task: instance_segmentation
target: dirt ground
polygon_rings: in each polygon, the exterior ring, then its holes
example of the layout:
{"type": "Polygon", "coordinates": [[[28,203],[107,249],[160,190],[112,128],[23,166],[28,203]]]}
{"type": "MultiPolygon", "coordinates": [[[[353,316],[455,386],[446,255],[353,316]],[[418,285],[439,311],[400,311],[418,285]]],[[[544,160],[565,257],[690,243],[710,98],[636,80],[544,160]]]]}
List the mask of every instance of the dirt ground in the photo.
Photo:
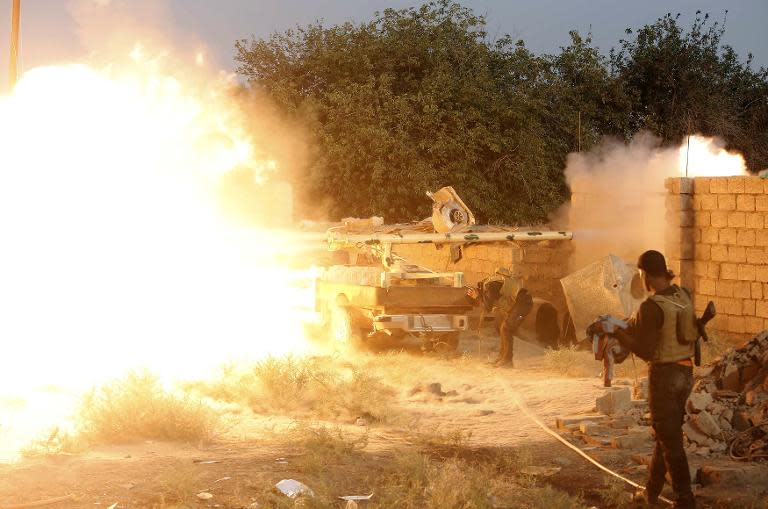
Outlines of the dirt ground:
{"type": "MultiPolygon", "coordinates": [[[[338,496],[375,493],[376,477],[383,465],[428,434],[453,433],[458,437],[450,447],[424,443],[424,449],[434,457],[455,457],[477,460],[488,454],[514,454],[525,449],[536,467],[551,467],[540,481],[567,492],[581,495],[587,504],[602,508],[622,506],[600,494],[611,484],[610,478],[548,435],[520,411],[514,400],[519,398],[548,425],[554,427],[556,417],[592,411],[596,397],[603,392],[596,362],[593,377],[573,379],[546,369],[542,350],[528,343],[517,341],[515,369],[495,368],[486,361],[494,355],[494,338],[479,341],[471,334],[462,340],[463,357],[448,360],[420,354],[415,348],[381,354],[382,362],[398,367],[385,382],[398,389],[391,420],[381,424],[363,421],[335,423],[351,435],[365,433],[367,441],[356,464],[339,465],[331,476],[328,468],[309,473],[298,466],[302,453],[286,442],[273,440],[275,431],[290,425],[292,418],[274,415],[258,415],[246,410],[236,412],[231,425],[210,444],[185,444],[150,441],[96,448],[83,453],[27,459],[0,465],[0,508],[65,496],[72,497],[49,507],[97,508],[124,507],[266,507],[264,496],[280,479],[297,479],[312,487],[325,486],[338,496]],[[440,383],[438,392],[427,390],[428,384],[440,383]],[[205,501],[196,496],[203,491],[213,496],[205,501]]],[[[646,468],[632,459],[634,455],[650,453],[650,445],[634,451],[579,446],[611,468],[642,484],[646,468]]],[[[699,490],[700,507],[743,507],[744,486],[720,485],[699,490]]],[[[696,467],[711,461],[693,455],[690,462],[696,467]]]]}

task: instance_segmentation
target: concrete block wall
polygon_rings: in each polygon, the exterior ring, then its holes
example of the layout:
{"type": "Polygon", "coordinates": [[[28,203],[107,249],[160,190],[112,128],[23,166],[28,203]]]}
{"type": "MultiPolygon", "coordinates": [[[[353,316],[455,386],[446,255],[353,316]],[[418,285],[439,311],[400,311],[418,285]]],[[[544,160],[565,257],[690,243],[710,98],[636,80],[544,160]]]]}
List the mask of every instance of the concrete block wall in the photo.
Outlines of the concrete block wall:
{"type": "Polygon", "coordinates": [[[509,243],[481,243],[462,246],[462,259],[454,264],[451,260],[450,249],[447,245],[439,248],[432,244],[398,245],[393,247],[394,252],[409,261],[436,271],[459,271],[465,273],[465,284],[472,285],[494,273],[499,266],[513,270],[519,270],[523,278],[524,285],[534,296],[550,300],[562,313],[566,308],[562,288],[559,280],[570,272],[570,265],[573,248],[572,241],[548,241],[509,243]]]}
{"type": "Polygon", "coordinates": [[[679,178],[667,180],[667,252],[671,268],[680,275],[680,282],[694,291],[696,309],[701,312],[709,300],[714,301],[719,313],[710,327],[735,342],[740,342],[768,328],[768,181],[757,177],[679,178]]]}

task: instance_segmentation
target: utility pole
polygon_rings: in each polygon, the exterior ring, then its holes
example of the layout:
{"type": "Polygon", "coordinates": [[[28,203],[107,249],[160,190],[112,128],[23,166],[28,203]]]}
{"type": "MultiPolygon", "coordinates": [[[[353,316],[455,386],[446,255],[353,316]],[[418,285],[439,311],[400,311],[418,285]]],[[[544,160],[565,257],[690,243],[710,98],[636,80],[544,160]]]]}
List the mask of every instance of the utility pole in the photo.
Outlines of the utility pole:
{"type": "Polygon", "coordinates": [[[17,80],[17,67],[19,48],[19,36],[20,14],[20,0],[13,0],[12,9],[12,20],[11,37],[10,50],[9,73],[9,86],[11,93],[14,88],[17,80]]]}

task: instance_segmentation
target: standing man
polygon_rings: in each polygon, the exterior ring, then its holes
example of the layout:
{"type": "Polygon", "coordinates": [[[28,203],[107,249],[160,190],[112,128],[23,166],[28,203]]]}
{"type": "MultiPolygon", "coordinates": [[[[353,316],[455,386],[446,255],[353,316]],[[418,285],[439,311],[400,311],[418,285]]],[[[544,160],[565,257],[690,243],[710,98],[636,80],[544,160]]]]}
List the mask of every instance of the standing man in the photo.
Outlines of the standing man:
{"type": "Polygon", "coordinates": [[[664,485],[666,472],[670,474],[672,488],[676,496],[674,508],[693,509],[695,505],[687,459],[683,444],[682,425],[684,421],[685,405],[693,385],[693,367],[694,345],[698,336],[695,323],[696,319],[689,291],[671,283],[675,275],[667,268],[665,258],[660,252],[651,250],[640,255],[638,266],[646,289],[655,293],[643,302],[637,314],[626,331],[617,331],[615,335],[621,344],[649,363],[649,404],[656,443],[649,470],[649,477],[645,490],[636,493],[636,499],[643,500],[650,504],[656,503],[664,485]]]}

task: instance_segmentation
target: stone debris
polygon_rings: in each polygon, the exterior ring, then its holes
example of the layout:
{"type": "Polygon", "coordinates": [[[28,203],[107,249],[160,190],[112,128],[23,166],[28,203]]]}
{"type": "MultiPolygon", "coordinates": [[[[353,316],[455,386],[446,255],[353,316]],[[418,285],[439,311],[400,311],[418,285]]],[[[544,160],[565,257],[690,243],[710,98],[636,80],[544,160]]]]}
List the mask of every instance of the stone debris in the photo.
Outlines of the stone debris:
{"type": "Polygon", "coordinates": [[[624,412],[632,408],[632,402],[631,391],[627,386],[622,388],[614,388],[608,389],[604,395],[596,399],[596,408],[599,413],[611,416],[624,412]]]}
{"type": "Polygon", "coordinates": [[[764,331],[739,348],[728,350],[710,366],[703,370],[686,405],[687,414],[684,429],[687,439],[701,448],[706,447],[711,454],[724,454],[732,447],[733,457],[744,459],[768,459],[768,331],[764,331]]]}

